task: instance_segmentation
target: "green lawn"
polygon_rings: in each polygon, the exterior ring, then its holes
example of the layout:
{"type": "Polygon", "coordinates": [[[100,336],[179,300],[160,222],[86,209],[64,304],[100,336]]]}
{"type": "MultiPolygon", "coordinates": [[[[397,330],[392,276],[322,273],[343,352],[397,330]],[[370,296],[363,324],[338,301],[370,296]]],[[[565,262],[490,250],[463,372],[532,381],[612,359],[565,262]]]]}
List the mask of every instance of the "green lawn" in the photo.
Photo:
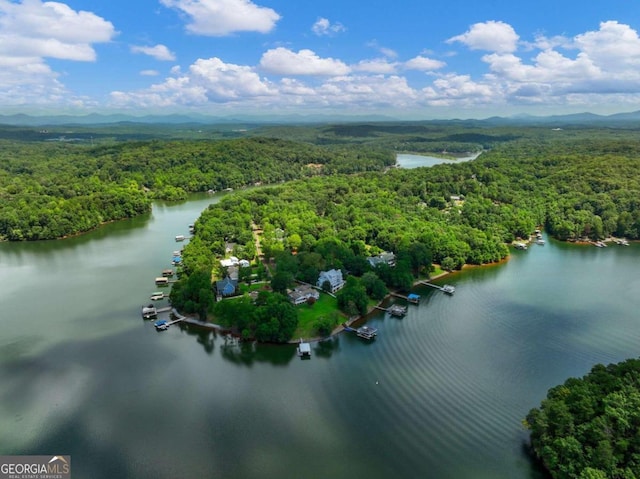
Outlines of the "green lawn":
{"type": "Polygon", "coordinates": [[[337,300],[327,294],[321,293],[319,300],[315,302],[312,306],[305,304],[296,306],[298,313],[298,326],[292,338],[312,338],[317,336],[316,325],[316,321],[322,317],[329,317],[337,312],[340,316],[340,320],[336,325],[341,321],[346,319],[338,309],[337,300]]]}

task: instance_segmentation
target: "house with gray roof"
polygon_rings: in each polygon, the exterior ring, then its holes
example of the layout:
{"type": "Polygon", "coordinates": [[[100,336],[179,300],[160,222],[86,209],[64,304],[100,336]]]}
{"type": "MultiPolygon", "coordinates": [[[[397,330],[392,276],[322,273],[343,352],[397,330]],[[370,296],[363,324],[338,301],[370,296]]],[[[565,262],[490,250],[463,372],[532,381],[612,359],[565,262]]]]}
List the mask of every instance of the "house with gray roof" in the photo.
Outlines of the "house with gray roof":
{"type": "Polygon", "coordinates": [[[333,269],[328,271],[324,271],[320,273],[317,283],[316,283],[319,288],[323,288],[323,286],[327,281],[330,285],[329,292],[334,293],[339,290],[344,286],[345,282],[342,275],[342,270],[333,269]]]}

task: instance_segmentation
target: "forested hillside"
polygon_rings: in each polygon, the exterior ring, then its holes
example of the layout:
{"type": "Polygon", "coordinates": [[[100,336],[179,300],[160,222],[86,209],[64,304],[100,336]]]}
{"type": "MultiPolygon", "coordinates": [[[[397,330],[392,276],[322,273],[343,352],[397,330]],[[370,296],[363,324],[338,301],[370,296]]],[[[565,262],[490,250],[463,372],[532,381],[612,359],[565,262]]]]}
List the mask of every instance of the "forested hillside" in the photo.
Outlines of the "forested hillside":
{"type": "Polygon", "coordinates": [[[277,183],[307,176],[380,170],[394,163],[394,156],[389,152],[368,148],[340,147],[324,148],[280,139],[247,139],[212,141],[154,141],[114,143],[94,146],[83,144],[52,142],[0,142],[0,238],[11,240],[33,240],[58,238],[90,230],[104,222],[131,217],[149,211],[152,198],[177,200],[186,198],[187,193],[241,187],[261,183],[277,183]]]}
{"type": "Polygon", "coordinates": [[[637,433],[640,428],[640,359],[630,359],[618,364],[594,366],[589,374],[580,379],[570,378],[563,384],[551,389],[539,408],[532,409],[526,419],[526,425],[531,431],[531,441],[534,452],[555,479],[600,479],[617,478],[632,479],[640,477],[640,438],[637,433]]]}

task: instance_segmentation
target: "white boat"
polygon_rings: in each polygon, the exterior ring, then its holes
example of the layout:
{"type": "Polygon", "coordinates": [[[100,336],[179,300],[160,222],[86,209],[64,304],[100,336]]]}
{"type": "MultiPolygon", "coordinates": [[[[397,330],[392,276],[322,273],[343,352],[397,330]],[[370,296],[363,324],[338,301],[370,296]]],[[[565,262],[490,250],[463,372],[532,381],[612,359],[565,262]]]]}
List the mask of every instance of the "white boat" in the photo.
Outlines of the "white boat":
{"type": "Polygon", "coordinates": [[[178,235],[175,237],[175,241],[178,242],[180,242],[185,240],[185,236],[183,235],[178,235]]]}
{"type": "Polygon", "coordinates": [[[544,245],[545,244],[545,240],[541,238],[539,238],[536,240],[536,244],[540,245],[544,245]]]}
{"type": "Polygon", "coordinates": [[[154,301],[164,299],[164,293],[160,292],[155,292],[151,294],[150,299],[154,301]]]}

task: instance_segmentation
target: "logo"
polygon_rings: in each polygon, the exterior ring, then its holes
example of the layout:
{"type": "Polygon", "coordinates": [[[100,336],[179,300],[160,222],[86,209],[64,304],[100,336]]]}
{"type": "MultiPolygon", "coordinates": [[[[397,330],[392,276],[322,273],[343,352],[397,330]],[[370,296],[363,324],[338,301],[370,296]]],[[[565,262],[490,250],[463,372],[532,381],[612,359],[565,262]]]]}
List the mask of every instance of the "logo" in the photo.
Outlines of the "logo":
{"type": "Polygon", "coordinates": [[[0,456],[0,479],[70,479],[71,461],[70,456],[61,456],[57,455],[51,456],[28,456],[0,456]]]}

